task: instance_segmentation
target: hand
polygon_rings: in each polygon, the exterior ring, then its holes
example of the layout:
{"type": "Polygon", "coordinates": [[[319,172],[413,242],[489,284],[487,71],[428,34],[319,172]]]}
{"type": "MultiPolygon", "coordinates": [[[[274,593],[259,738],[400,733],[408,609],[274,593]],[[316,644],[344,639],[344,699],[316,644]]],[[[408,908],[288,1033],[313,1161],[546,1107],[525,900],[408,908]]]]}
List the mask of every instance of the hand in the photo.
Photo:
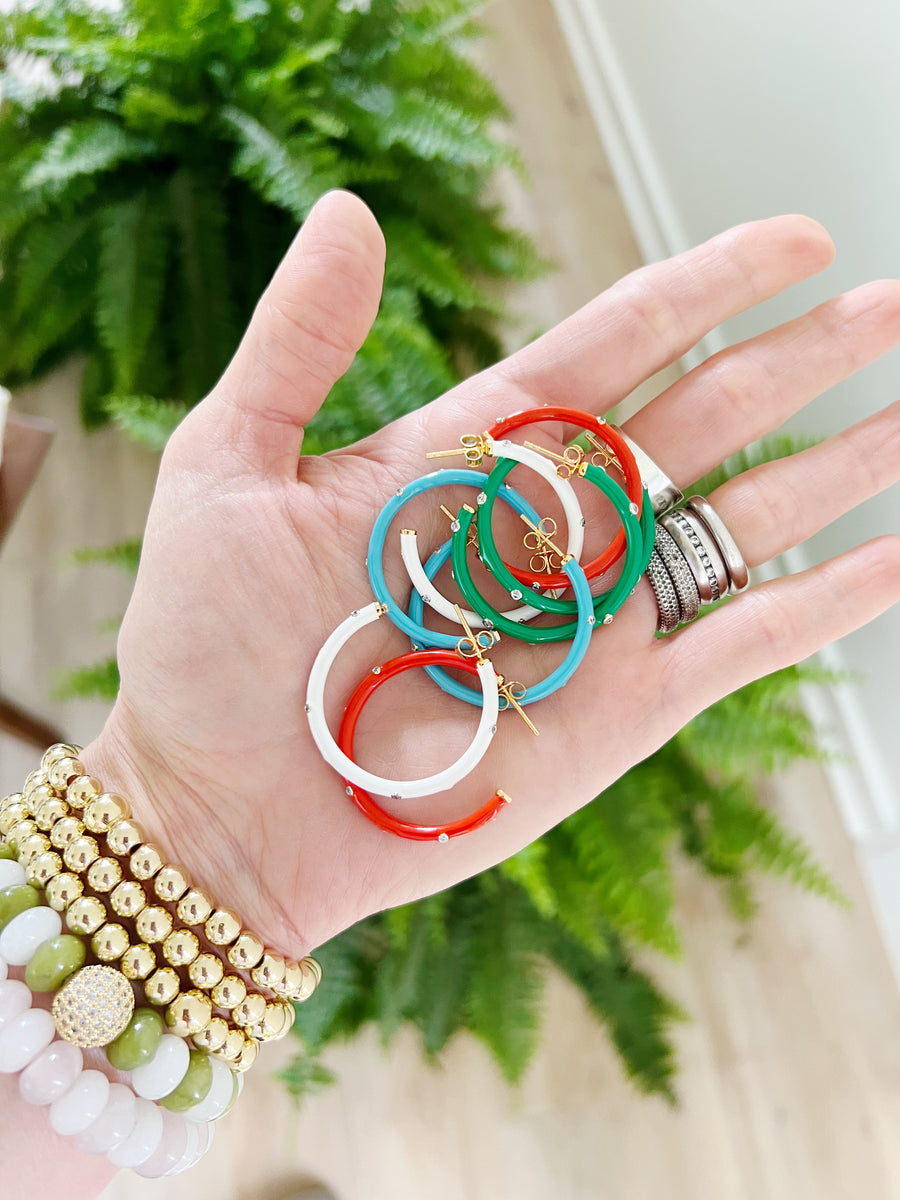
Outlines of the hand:
{"type": "MultiPolygon", "coordinates": [[[[177,429],[164,454],[135,589],[118,641],[122,688],[107,726],[82,758],[105,785],[125,793],[153,838],[279,950],[299,956],[372,912],[438,891],[507,857],[575,810],[667,740],[696,713],[749,680],[799,660],[868,621],[900,598],[900,537],[881,538],[801,575],[761,585],[666,640],[654,639],[656,603],[645,579],[609,628],[596,631],[584,663],[566,689],[529,710],[542,732],[537,740],[512,713],[501,718],[501,729],[480,767],[452,793],[395,806],[399,815],[425,821],[455,819],[483,804],[498,785],[514,800],[488,827],[443,845],[405,841],[378,830],[359,813],[311,740],[302,706],[310,667],[326,636],[354,609],[372,600],[363,560],[372,523],[394,489],[433,468],[423,456],[518,409],[556,402],[601,413],[723,321],[829,265],[833,247],[821,226],[794,215],[740,226],[681,256],[636,271],[531,345],[425,407],[353,446],[319,457],[300,457],[304,429],[365,338],[379,303],[384,244],[371,213],[355,197],[337,191],[319,201],[279,269],[222,381],[177,429]]],[[[685,486],[741,447],[776,428],[814,396],[900,342],[900,282],[871,283],[703,363],[640,411],[625,428],[678,484],[685,486]]],[[[900,477],[900,403],[808,451],[749,471],[710,496],[752,567],[770,560],[900,477]]],[[[476,711],[446,697],[416,671],[383,689],[359,739],[359,762],[380,773],[417,777],[449,763],[470,739],[476,711]]],[[[381,620],[342,652],[329,691],[335,714],[367,668],[409,648],[405,637],[381,620]]],[[[543,674],[532,651],[504,643],[495,653],[498,669],[526,682],[543,674]]],[[[434,514],[416,518],[422,543],[429,551],[448,535],[434,502],[434,514]]],[[[587,546],[605,545],[598,514],[589,519],[587,546]]],[[[401,575],[389,577],[403,600],[401,575]]]]}

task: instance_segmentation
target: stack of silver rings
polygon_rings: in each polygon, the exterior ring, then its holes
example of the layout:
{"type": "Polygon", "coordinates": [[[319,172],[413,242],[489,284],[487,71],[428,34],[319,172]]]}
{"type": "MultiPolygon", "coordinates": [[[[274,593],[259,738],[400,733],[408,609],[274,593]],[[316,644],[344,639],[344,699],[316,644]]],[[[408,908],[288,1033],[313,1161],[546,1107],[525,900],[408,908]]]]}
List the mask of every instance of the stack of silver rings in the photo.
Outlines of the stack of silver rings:
{"type": "Polygon", "coordinates": [[[691,496],[682,506],[683,494],[648,455],[628,439],[642,473],[657,519],[654,548],[646,572],[656,597],[659,613],[657,628],[660,633],[670,633],[680,625],[695,620],[703,607],[745,590],[749,584],[749,571],[736,542],[719,516],[705,498],[699,495],[691,496]]]}

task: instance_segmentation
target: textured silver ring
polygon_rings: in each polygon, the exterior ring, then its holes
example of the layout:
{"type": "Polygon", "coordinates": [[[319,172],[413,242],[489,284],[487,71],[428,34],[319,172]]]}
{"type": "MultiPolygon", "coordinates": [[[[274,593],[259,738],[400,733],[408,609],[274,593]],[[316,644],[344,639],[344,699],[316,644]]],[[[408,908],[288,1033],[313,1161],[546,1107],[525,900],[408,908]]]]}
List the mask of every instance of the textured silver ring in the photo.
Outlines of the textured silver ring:
{"type": "Polygon", "coordinates": [[[705,524],[694,514],[682,509],[662,515],[660,522],[672,536],[687,561],[697,583],[701,599],[705,603],[714,603],[727,593],[729,579],[724,560],[715,547],[714,539],[705,524]]]}
{"type": "Polygon", "coordinates": [[[668,633],[676,629],[681,620],[681,610],[674,584],[659,554],[653,549],[645,572],[654,592],[658,608],[657,630],[662,633],[668,633]]]}
{"type": "Polygon", "coordinates": [[[633,453],[644,486],[649,496],[654,515],[659,516],[684,500],[684,494],[649,455],[618,426],[610,425],[623,438],[633,453]]]}
{"type": "Polygon", "coordinates": [[[690,622],[698,618],[701,608],[701,600],[699,587],[688,563],[677,544],[667,530],[661,525],[657,525],[655,536],[655,550],[659,555],[673,582],[681,611],[681,624],[690,622]]]}
{"type": "Polygon", "coordinates": [[[689,498],[686,507],[696,514],[708,529],[714,540],[724,560],[729,579],[728,594],[735,595],[746,589],[749,584],[749,571],[745,561],[732,535],[714,509],[704,497],[696,495],[689,498]]]}

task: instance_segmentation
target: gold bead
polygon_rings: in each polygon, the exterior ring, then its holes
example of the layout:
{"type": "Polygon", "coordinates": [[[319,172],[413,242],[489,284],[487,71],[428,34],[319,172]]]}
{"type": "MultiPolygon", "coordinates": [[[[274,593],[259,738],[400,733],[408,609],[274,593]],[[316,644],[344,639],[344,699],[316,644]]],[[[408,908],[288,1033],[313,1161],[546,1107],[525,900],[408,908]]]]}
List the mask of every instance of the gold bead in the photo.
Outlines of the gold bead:
{"type": "Polygon", "coordinates": [[[162,867],[156,875],[153,882],[155,892],[159,899],[166,903],[173,903],[178,900],[190,886],[190,876],[184,868],[177,865],[168,865],[162,867]]]}
{"type": "Polygon", "coordinates": [[[199,1034],[206,1028],[212,1018],[212,1006],[209,998],[196,989],[179,994],[169,1005],[166,1011],[165,1018],[171,1032],[177,1036],[186,1037],[199,1034]]]}
{"type": "Polygon", "coordinates": [[[20,865],[27,868],[33,858],[49,850],[51,846],[49,839],[44,833],[35,832],[26,837],[18,840],[16,851],[20,865]]]}
{"type": "Polygon", "coordinates": [[[130,944],[130,940],[127,932],[122,925],[115,923],[106,923],[98,929],[91,939],[91,947],[96,957],[103,962],[110,962],[121,959],[130,944]]]}
{"type": "Polygon", "coordinates": [[[76,934],[91,935],[98,930],[106,920],[106,907],[98,898],[89,896],[82,896],[73,901],[66,911],[65,920],[70,931],[76,934]]]}
{"type": "Polygon", "coordinates": [[[259,1023],[265,1015],[266,1001],[260,993],[249,993],[245,999],[232,1010],[232,1019],[236,1025],[243,1027],[252,1027],[259,1023]]]}
{"type": "Polygon", "coordinates": [[[311,997],[319,983],[321,978],[321,968],[316,960],[306,957],[300,961],[300,966],[303,976],[303,982],[293,998],[299,1002],[303,1002],[311,997]]]}
{"type": "Polygon", "coordinates": [[[55,796],[51,796],[42,802],[35,812],[35,819],[39,829],[50,832],[55,824],[67,816],[69,810],[66,802],[55,796]]]}
{"type": "Polygon", "coordinates": [[[71,808],[81,810],[88,803],[102,792],[102,784],[93,777],[81,774],[70,782],[66,790],[66,798],[71,808]]]}
{"type": "Polygon", "coordinates": [[[87,874],[87,882],[94,891],[102,893],[110,892],[122,879],[122,869],[117,859],[110,857],[100,857],[93,862],[89,868],[87,874]]]}
{"type": "Polygon", "coordinates": [[[132,946],[126,950],[121,959],[120,968],[123,974],[130,980],[146,979],[156,967],[156,952],[143,942],[132,946]]]}
{"type": "Polygon", "coordinates": [[[56,791],[45,784],[33,788],[31,791],[24,794],[24,802],[30,813],[36,815],[39,809],[46,803],[51,800],[60,800],[56,791]]]}
{"type": "Polygon", "coordinates": [[[134,918],[146,905],[146,897],[144,889],[139,882],[131,880],[125,880],[117,885],[113,890],[110,896],[110,904],[116,915],[125,918],[134,918]]]}
{"type": "Polygon", "coordinates": [[[265,1013],[258,1027],[258,1035],[260,1039],[266,1041],[279,1039],[287,1033],[291,1026],[291,1022],[288,1015],[289,1010],[293,1011],[290,1005],[282,1001],[275,1001],[266,1003],[265,1013]]]}
{"type": "Polygon", "coordinates": [[[177,907],[177,914],[182,923],[189,926],[194,926],[205,923],[212,913],[214,906],[214,902],[204,890],[195,887],[190,889],[179,901],[177,907]]]}
{"type": "Polygon", "coordinates": [[[49,906],[58,912],[62,912],[75,900],[81,897],[84,891],[83,881],[76,875],[71,873],[62,873],[49,880],[45,888],[45,897],[49,906]]]}
{"type": "Polygon", "coordinates": [[[282,993],[287,996],[293,998],[302,985],[303,979],[303,974],[302,969],[298,963],[293,961],[287,961],[285,964],[285,976],[282,993]]]}
{"type": "Polygon", "coordinates": [[[28,819],[29,813],[25,804],[20,800],[11,803],[0,812],[0,835],[7,837],[14,826],[21,821],[28,819]]]}
{"type": "Polygon", "coordinates": [[[66,847],[63,853],[63,857],[67,867],[71,870],[78,873],[84,873],[93,861],[99,857],[99,846],[97,840],[91,836],[86,834],[72,840],[66,847]]]}
{"type": "Polygon", "coordinates": [[[244,1001],[247,994],[246,984],[241,978],[235,975],[227,975],[211,990],[211,996],[214,1004],[219,1008],[226,1011],[230,1010],[244,1001]]]}
{"type": "Polygon", "coordinates": [[[259,1051],[259,1043],[251,1038],[246,1038],[239,1054],[233,1061],[233,1065],[236,1070],[243,1073],[251,1068],[258,1057],[259,1051]]]}
{"type": "Polygon", "coordinates": [[[192,983],[197,987],[207,990],[213,989],[224,977],[224,966],[222,962],[216,955],[209,953],[201,953],[188,965],[188,975],[192,983]]]}
{"type": "Polygon", "coordinates": [[[230,1029],[222,1046],[216,1056],[223,1058],[227,1061],[234,1062],[242,1052],[245,1042],[245,1038],[242,1030],[238,1029],[230,1029]]]}
{"type": "Polygon", "coordinates": [[[26,882],[44,889],[49,881],[61,873],[63,865],[60,855],[52,850],[47,850],[33,857],[25,870],[26,882]]]}
{"type": "Polygon", "coordinates": [[[257,934],[244,930],[227,950],[227,957],[230,964],[239,970],[248,970],[256,966],[263,956],[265,948],[261,938],[257,934]]]}
{"type": "Polygon", "coordinates": [[[115,822],[129,818],[131,814],[129,805],[123,797],[113,793],[102,793],[86,803],[84,809],[84,820],[87,828],[96,833],[106,833],[115,822]]]}
{"type": "Polygon", "coordinates": [[[162,942],[172,930],[173,924],[173,919],[170,913],[160,906],[147,906],[138,913],[135,922],[137,933],[143,941],[150,943],[162,942]]]}
{"type": "Polygon", "coordinates": [[[57,994],[52,1005],[53,1020],[61,1037],[84,1048],[108,1045],[127,1027],[134,1010],[134,994],[130,984],[117,969],[105,966],[89,966],[77,971],[57,994]]]}
{"type": "Polygon", "coordinates": [[[128,854],[145,841],[144,831],[136,821],[126,818],[113,824],[107,832],[106,838],[108,847],[112,853],[122,857],[128,854]]]}
{"type": "Polygon", "coordinates": [[[57,850],[64,850],[74,840],[84,834],[85,830],[83,823],[75,816],[67,816],[56,822],[49,834],[51,843],[57,850]]]}
{"type": "Polygon", "coordinates": [[[73,744],[61,743],[55,743],[46,750],[43,755],[41,761],[41,771],[46,772],[52,764],[62,758],[69,757],[76,757],[81,752],[81,748],[73,744]]]}
{"type": "Polygon", "coordinates": [[[237,914],[229,908],[218,908],[205,923],[205,930],[208,940],[216,945],[228,945],[236,939],[241,931],[241,921],[237,914]]]}
{"type": "Polygon", "coordinates": [[[21,794],[25,796],[29,794],[37,787],[45,785],[47,781],[46,772],[39,768],[30,772],[26,778],[21,794]]]}
{"type": "Polygon", "coordinates": [[[273,990],[284,983],[284,959],[276,954],[266,953],[258,965],[250,972],[252,980],[257,986],[273,990]]]}
{"type": "Polygon", "coordinates": [[[19,841],[39,832],[35,821],[26,817],[23,819],[19,819],[12,823],[6,835],[6,839],[9,845],[15,850],[17,850],[19,841]]]}
{"type": "Polygon", "coordinates": [[[169,964],[176,967],[186,966],[196,958],[199,952],[199,941],[195,934],[187,930],[175,929],[164,940],[162,944],[163,954],[169,964]]]}
{"type": "Polygon", "coordinates": [[[9,794],[0,799],[0,814],[12,804],[24,804],[24,795],[20,792],[9,794]]]}
{"type": "Polygon", "coordinates": [[[180,990],[180,981],[177,973],[172,967],[163,967],[156,970],[146,981],[144,985],[145,997],[149,1003],[160,1006],[169,1004],[178,994],[180,990]]]}
{"type": "Polygon", "coordinates": [[[130,863],[132,875],[136,878],[143,880],[151,879],[164,864],[162,853],[157,846],[151,843],[144,843],[131,854],[130,863]]]}
{"type": "Polygon", "coordinates": [[[205,1029],[193,1036],[193,1043],[197,1048],[212,1052],[220,1050],[224,1045],[229,1032],[229,1027],[226,1021],[220,1017],[212,1017],[205,1029]]]}
{"type": "Polygon", "coordinates": [[[84,769],[80,761],[74,757],[62,757],[53,763],[46,771],[48,784],[53,788],[60,791],[64,791],[72,780],[83,774],[84,769]]]}

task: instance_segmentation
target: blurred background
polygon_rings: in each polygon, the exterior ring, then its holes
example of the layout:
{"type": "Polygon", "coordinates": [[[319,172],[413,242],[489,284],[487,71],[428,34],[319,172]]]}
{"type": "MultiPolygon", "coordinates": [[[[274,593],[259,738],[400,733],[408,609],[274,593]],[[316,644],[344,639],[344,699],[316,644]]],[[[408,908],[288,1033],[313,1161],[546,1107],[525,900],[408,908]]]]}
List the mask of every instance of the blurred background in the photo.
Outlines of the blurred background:
{"type": "MultiPolygon", "coordinates": [[[[705,4],[584,0],[342,4],[136,0],[123,6],[54,3],[6,26],[0,141],[0,380],[13,390],[0,469],[0,787],[15,791],[56,731],[84,744],[100,729],[115,689],[114,642],[165,436],[217,376],[270,270],[317,195],[328,186],[350,186],[370,202],[388,236],[388,287],[376,331],[309,438],[312,450],[339,444],[416,405],[555,322],[640,263],[674,253],[736,222],[792,209],[818,217],[835,237],[839,258],[828,272],[715,331],[696,352],[622,400],[622,413],[639,406],[697,360],[865,279],[898,273],[900,242],[893,215],[900,163],[893,125],[900,91],[892,58],[900,27],[883,6],[705,4]]],[[[191,1174],[163,1185],[121,1176],[104,1200],[149,1196],[287,1200],[304,1181],[321,1180],[339,1200],[531,1198],[610,1200],[900,1197],[900,744],[895,733],[900,614],[891,613],[828,654],[823,666],[855,677],[822,681],[821,664],[750,689],[720,706],[529,853],[440,899],[367,922],[323,949],[324,984],[298,1015],[297,1036],[267,1047],[208,1156],[191,1174]]],[[[897,354],[821,398],[790,425],[794,434],[824,435],[896,399],[897,354]]],[[[898,525],[898,491],[855,512],[773,569],[796,570],[898,525]]]]}

